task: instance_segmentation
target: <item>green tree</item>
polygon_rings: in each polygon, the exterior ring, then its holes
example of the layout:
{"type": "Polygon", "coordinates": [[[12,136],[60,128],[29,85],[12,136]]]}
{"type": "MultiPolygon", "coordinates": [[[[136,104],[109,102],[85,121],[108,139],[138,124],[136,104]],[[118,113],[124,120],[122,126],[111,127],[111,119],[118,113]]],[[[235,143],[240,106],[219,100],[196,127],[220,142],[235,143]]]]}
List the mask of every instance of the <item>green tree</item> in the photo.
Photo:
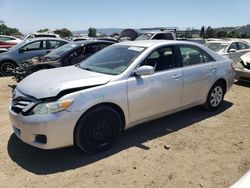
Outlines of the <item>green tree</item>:
{"type": "Polygon", "coordinates": [[[244,33],[239,36],[242,38],[249,38],[250,36],[248,36],[247,32],[244,33]]]}
{"type": "Polygon", "coordinates": [[[206,27],[202,26],[200,32],[200,37],[205,38],[205,28],[206,27]]]}
{"type": "Polygon", "coordinates": [[[72,32],[66,28],[62,28],[64,29],[57,29],[53,32],[56,34],[60,35],[60,37],[65,38],[69,38],[67,37],[73,36],[72,32]]]}
{"type": "Polygon", "coordinates": [[[91,37],[96,37],[96,29],[94,28],[89,28],[88,31],[88,36],[91,37]]]}
{"type": "Polygon", "coordinates": [[[208,26],[206,30],[206,37],[209,38],[214,38],[215,36],[215,31],[212,27],[208,26]]]}
{"type": "Polygon", "coordinates": [[[16,28],[11,28],[4,24],[0,24],[0,34],[7,35],[22,35],[22,33],[16,28]]]}
{"type": "Polygon", "coordinates": [[[119,36],[119,33],[116,32],[112,34],[111,33],[110,37],[114,37],[119,36]]]}
{"type": "Polygon", "coordinates": [[[47,28],[43,29],[41,29],[36,32],[40,33],[48,32],[50,30],[47,28]]]}
{"type": "Polygon", "coordinates": [[[219,38],[225,38],[226,37],[226,33],[228,32],[225,31],[219,31],[215,33],[215,36],[219,38]]]}
{"type": "Polygon", "coordinates": [[[233,31],[230,31],[226,33],[226,37],[231,38],[239,38],[240,36],[237,32],[233,31]]]}

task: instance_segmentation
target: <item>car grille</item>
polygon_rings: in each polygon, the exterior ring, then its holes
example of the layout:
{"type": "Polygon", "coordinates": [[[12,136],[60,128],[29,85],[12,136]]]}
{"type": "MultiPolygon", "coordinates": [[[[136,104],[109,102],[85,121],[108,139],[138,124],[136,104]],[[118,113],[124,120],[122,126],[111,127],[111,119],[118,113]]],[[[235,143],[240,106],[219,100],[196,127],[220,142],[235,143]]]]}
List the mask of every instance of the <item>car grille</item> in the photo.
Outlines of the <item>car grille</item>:
{"type": "Polygon", "coordinates": [[[16,113],[21,113],[23,110],[24,109],[33,102],[32,101],[32,100],[22,97],[19,97],[12,100],[11,110],[15,112],[16,113]]]}
{"type": "Polygon", "coordinates": [[[37,99],[36,99],[33,97],[25,95],[22,93],[17,89],[15,89],[12,94],[11,106],[11,110],[14,112],[18,114],[21,113],[24,115],[27,115],[28,111],[33,107],[34,107],[34,105],[38,103],[37,99]]]}

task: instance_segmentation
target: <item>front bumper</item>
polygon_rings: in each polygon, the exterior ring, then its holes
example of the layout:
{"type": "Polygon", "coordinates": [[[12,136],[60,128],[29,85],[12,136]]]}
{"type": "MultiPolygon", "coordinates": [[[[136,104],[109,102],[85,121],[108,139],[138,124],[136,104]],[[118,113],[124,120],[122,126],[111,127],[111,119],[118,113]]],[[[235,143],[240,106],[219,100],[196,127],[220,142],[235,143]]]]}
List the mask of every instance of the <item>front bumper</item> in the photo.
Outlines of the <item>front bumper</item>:
{"type": "Polygon", "coordinates": [[[18,114],[11,110],[11,106],[9,109],[9,115],[15,134],[24,142],[33,146],[43,149],[52,149],[75,145],[74,144],[74,129],[77,122],[81,115],[81,112],[71,112],[65,111],[54,113],[55,114],[37,115],[23,116],[22,114],[18,114]],[[42,139],[42,143],[40,137],[47,139],[42,139]]]}
{"type": "Polygon", "coordinates": [[[236,68],[235,71],[236,69],[236,74],[235,79],[245,81],[250,82],[250,70],[244,68],[242,69],[236,68]]]}

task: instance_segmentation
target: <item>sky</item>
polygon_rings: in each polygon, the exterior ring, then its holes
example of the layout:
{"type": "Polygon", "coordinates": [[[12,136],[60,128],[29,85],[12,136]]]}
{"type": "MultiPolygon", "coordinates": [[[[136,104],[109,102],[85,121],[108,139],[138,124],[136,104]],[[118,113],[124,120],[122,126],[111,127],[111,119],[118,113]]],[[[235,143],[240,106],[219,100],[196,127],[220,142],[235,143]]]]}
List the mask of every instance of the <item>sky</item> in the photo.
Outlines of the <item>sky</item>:
{"type": "Polygon", "coordinates": [[[250,0],[163,0],[0,0],[0,20],[4,20],[6,25],[17,28],[24,33],[34,32],[40,29],[47,28],[53,30],[67,27],[72,31],[86,30],[90,27],[99,28],[131,28],[154,27],[177,27],[183,29],[190,27],[200,29],[202,25],[215,27],[230,26],[240,26],[250,24],[250,0]]]}

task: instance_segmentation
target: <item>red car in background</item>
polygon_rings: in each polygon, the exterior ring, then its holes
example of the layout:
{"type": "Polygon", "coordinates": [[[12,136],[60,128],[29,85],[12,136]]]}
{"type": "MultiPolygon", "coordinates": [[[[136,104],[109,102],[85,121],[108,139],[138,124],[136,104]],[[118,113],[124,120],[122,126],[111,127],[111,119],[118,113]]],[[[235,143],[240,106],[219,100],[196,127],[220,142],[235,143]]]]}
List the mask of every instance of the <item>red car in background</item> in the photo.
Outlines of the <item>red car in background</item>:
{"type": "Polygon", "coordinates": [[[15,45],[17,43],[11,42],[5,42],[0,40],[0,48],[7,48],[7,49],[15,45]]]}

